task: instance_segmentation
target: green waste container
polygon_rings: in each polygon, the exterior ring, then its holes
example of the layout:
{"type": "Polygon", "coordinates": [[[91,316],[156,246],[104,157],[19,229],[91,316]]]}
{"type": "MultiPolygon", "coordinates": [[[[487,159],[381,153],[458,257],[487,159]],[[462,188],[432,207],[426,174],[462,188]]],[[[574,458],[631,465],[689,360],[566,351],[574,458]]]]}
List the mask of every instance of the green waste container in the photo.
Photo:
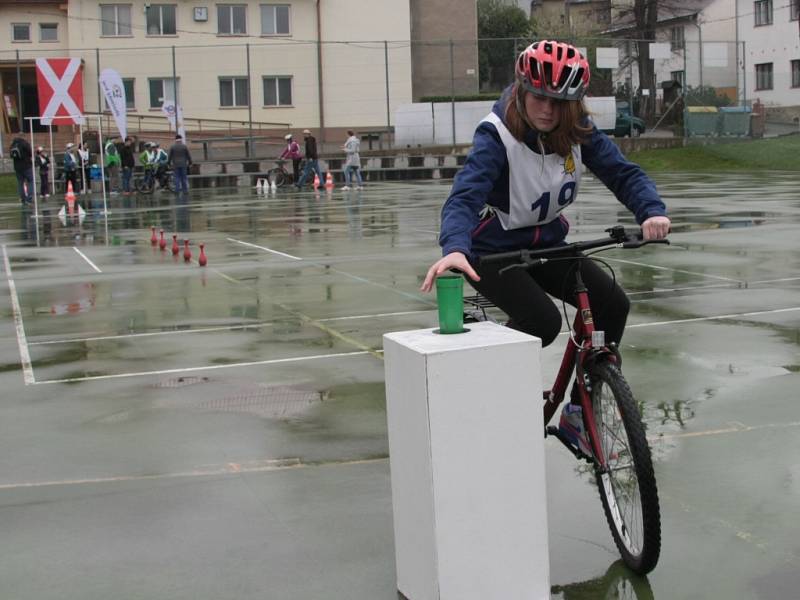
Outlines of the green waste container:
{"type": "Polygon", "coordinates": [[[721,107],[720,114],[721,119],[720,130],[721,135],[742,136],[747,136],[750,132],[751,111],[750,107],[740,106],[734,107],[721,107]]]}
{"type": "Polygon", "coordinates": [[[717,107],[709,106],[691,106],[686,108],[685,121],[686,132],[688,136],[703,136],[718,135],[720,127],[720,114],[717,107]]]}

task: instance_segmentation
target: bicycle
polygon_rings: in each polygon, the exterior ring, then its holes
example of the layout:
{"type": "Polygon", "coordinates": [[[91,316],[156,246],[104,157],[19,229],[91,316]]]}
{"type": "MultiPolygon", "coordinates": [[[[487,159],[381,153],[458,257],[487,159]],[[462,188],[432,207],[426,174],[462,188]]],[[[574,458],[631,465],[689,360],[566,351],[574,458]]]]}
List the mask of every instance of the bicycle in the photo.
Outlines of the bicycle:
{"type": "Polygon", "coordinates": [[[175,185],[173,171],[170,169],[164,169],[161,171],[150,172],[149,177],[146,171],[139,175],[135,176],[132,184],[135,191],[147,194],[153,193],[156,189],[156,182],[160,189],[165,189],[171,192],[175,192],[175,185]]]}
{"type": "MultiPolygon", "coordinates": [[[[275,161],[277,166],[271,169],[267,173],[268,182],[274,183],[276,187],[281,187],[285,185],[294,183],[293,173],[289,172],[284,166],[289,161],[282,159],[278,159],[275,161]]],[[[301,174],[304,170],[306,159],[301,159],[298,171],[301,174]]]]}
{"type": "MultiPolygon", "coordinates": [[[[660,511],[657,488],[650,451],[645,435],[645,429],[635,399],[621,371],[622,360],[618,347],[613,343],[606,344],[603,331],[595,330],[588,294],[579,269],[575,269],[577,310],[558,374],[552,388],[543,393],[545,436],[553,436],[563,443],[577,459],[586,461],[592,465],[606,517],[616,545],[625,563],[637,574],[646,574],[656,566],[660,552],[660,511]],[[556,427],[547,425],[563,400],[573,373],[583,415],[584,429],[588,434],[592,456],[586,454],[572,444],[556,427]]],[[[608,237],[537,250],[524,250],[483,256],[478,260],[483,264],[510,262],[499,273],[518,268],[529,269],[553,260],[592,260],[591,255],[614,247],[630,249],[653,243],[669,243],[668,240],[644,240],[628,232],[621,225],[607,229],[608,237]]],[[[465,321],[494,321],[485,311],[494,304],[478,295],[464,298],[473,308],[465,310],[465,321]]]]}

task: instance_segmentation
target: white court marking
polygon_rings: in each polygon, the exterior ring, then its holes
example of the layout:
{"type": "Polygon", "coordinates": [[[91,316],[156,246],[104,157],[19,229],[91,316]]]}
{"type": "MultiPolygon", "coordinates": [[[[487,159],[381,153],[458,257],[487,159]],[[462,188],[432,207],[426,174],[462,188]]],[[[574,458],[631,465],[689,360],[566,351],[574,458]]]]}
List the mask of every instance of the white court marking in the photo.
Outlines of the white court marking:
{"type": "Polygon", "coordinates": [[[104,375],[90,376],[49,380],[33,382],[38,385],[62,383],[72,383],[84,381],[92,381],[158,375],[184,373],[189,372],[217,370],[240,367],[286,363],[360,355],[369,354],[368,350],[349,352],[275,359],[218,365],[211,365],[199,367],[190,367],[139,372],[134,372],[104,375]]]}
{"type": "Polygon", "coordinates": [[[271,253],[295,260],[303,260],[302,258],[262,246],[246,242],[232,238],[228,237],[227,240],[231,242],[258,249],[271,253]]]}
{"type": "Polygon", "coordinates": [[[21,310],[8,256],[6,245],[2,245],[4,266],[6,272],[12,306],[13,317],[15,326],[24,380],[25,385],[30,385],[36,383],[32,367],[30,355],[25,333],[21,310]]]}
{"type": "Polygon", "coordinates": [[[74,250],[98,273],[102,273],[102,270],[92,261],[79,249],[77,247],[73,247],[74,250]]]}
{"type": "MultiPolygon", "coordinates": [[[[170,369],[153,371],[124,373],[81,377],[33,382],[37,385],[113,379],[192,372],[262,365],[286,363],[320,359],[349,357],[370,354],[374,355],[381,354],[384,350],[360,350],[351,352],[329,354],[237,363],[222,365],[216,365],[170,369]]],[[[787,308],[703,317],[644,323],[630,325],[626,328],[639,328],[671,325],[754,316],[800,311],[800,307],[789,307],[787,308]]],[[[567,335],[569,331],[564,331],[558,335],[567,335]]]]}
{"type": "Polygon", "coordinates": [[[621,259],[604,257],[603,260],[629,264],[633,265],[646,267],[656,270],[662,270],[693,275],[709,278],[738,283],[743,283],[743,281],[738,279],[696,272],[680,269],[655,265],[633,261],[621,259]]]}

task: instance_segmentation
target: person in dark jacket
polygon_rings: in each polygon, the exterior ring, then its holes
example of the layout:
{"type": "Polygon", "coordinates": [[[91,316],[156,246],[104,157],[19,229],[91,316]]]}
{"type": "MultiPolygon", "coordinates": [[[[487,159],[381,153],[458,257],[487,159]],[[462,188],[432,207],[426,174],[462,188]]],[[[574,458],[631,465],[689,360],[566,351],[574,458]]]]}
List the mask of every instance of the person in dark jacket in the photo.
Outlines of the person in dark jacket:
{"type": "Polygon", "coordinates": [[[131,181],[135,165],[135,149],[136,137],[127,136],[119,149],[120,161],[122,169],[122,187],[123,195],[131,195],[131,181]]]}
{"type": "Polygon", "coordinates": [[[80,191],[77,181],[77,171],[79,167],[79,159],[76,153],[74,143],[66,143],[62,164],[65,183],[65,191],[68,191],[70,182],[72,186],[73,193],[78,194],[80,191]]]}
{"type": "Polygon", "coordinates": [[[175,193],[188,192],[188,170],[192,164],[192,159],[188,148],[184,143],[181,135],[176,135],[175,140],[169,151],[168,160],[173,167],[175,182],[175,193]]]}
{"type": "Polygon", "coordinates": [[[14,170],[18,184],[18,194],[20,199],[23,204],[30,204],[32,201],[33,188],[32,149],[29,143],[23,137],[19,136],[13,139],[11,144],[9,153],[13,161],[14,170]]]}
{"type": "Polygon", "coordinates": [[[321,184],[324,183],[324,178],[319,166],[317,145],[315,137],[312,135],[310,130],[306,129],[303,132],[305,144],[305,152],[306,162],[301,176],[299,181],[295,183],[296,189],[301,189],[311,174],[312,170],[316,173],[321,184]]]}
{"type": "MultiPolygon", "coordinates": [[[[589,63],[573,45],[551,41],[540,41],[529,46],[518,56],[515,69],[516,80],[477,127],[472,148],[463,168],[457,175],[443,210],[439,240],[444,255],[430,267],[420,289],[430,292],[436,277],[454,268],[466,273],[472,286],[510,316],[511,327],[540,338],[544,347],[553,342],[561,329],[561,314],[549,295],[574,305],[575,271],[579,266],[593,307],[596,329],[606,331],[606,341],[620,343],[626,321],[630,302],[622,289],[595,262],[576,259],[551,261],[532,270],[517,269],[499,274],[504,265],[479,265],[475,258],[485,254],[562,245],[570,226],[562,211],[575,200],[583,171],[588,168],[633,213],[646,239],[662,239],[669,233],[670,221],[654,184],[638,166],[626,160],[615,145],[592,124],[582,100],[590,81],[589,63]]],[[[568,403],[562,416],[562,432],[570,425],[585,444],[579,404],[568,403]]]]}
{"type": "Polygon", "coordinates": [[[41,197],[48,198],[50,194],[49,174],[50,168],[50,158],[43,147],[39,146],[36,150],[35,161],[35,165],[39,168],[40,180],[40,186],[39,193],[41,197]]]}

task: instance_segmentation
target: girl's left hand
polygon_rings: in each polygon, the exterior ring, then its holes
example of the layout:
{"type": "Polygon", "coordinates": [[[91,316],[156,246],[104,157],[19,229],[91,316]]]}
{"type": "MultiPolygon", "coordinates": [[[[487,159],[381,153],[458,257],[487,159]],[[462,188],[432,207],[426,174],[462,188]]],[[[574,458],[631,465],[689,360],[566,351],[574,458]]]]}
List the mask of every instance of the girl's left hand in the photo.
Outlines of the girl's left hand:
{"type": "Polygon", "coordinates": [[[665,216],[655,216],[649,218],[642,223],[642,231],[645,240],[656,240],[666,238],[670,230],[671,220],[665,216]]]}

